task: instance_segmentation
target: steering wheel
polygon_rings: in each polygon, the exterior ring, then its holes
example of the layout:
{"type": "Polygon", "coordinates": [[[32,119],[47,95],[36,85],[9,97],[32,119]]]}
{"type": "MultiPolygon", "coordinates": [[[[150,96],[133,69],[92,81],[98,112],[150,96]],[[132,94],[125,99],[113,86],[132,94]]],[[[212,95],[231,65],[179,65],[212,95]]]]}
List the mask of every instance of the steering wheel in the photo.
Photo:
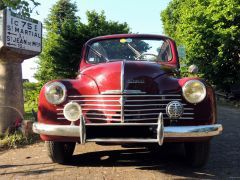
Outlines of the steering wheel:
{"type": "MultiPolygon", "coordinates": [[[[154,54],[150,53],[143,53],[136,57],[136,60],[141,60],[139,59],[143,56],[149,55],[153,56],[157,59],[158,56],[154,54]]],[[[149,59],[145,59],[148,61],[149,61],[149,59]]]]}

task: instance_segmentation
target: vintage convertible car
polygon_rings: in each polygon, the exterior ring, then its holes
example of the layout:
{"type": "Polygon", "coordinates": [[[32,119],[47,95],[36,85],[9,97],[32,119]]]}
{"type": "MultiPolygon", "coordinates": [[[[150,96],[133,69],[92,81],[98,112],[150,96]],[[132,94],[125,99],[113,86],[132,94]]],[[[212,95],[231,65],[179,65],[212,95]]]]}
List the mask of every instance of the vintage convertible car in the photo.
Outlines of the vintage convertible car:
{"type": "Polygon", "coordinates": [[[84,144],[85,142],[124,144],[139,143],[143,144],[158,143],[161,147],[164,143],[171,142],[183,142],[185,146],[186,158],[191,165],[196,167],[202,166],[206,163],[209,152],[210,141],[212,137],[221,133],[222,129],[222,124],[217,124],[215,99],[213,90],[210,85],[203,80],[198,78],[180,78],[178,52],[174,41],[170,38],[158,35],[130,34],[124,34],[120,35],[111,35],[94,38],[88,41],[83,47],[79,73],[76,79],[55,80],[47,83],[40,92],[38,112],[38,122],[33,125],[34,132],[41,135],[42,140],[46,141],[50,157],[52,158],[53,162],[62,163],[66,163],[71,159],[76,143],[84,144]]]}

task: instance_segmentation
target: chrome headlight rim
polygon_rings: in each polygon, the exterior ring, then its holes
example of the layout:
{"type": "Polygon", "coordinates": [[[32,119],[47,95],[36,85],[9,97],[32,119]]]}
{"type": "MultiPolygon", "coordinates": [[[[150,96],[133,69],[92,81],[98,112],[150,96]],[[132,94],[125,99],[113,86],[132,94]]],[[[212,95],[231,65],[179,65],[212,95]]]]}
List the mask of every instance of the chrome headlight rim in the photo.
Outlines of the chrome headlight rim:
{"type": "Polygon", "coordinates": [[[193,104],[196,104],[201,102],[205,99],[206,95],[206,87],[201,81],[197,80],[190,80],[188,81],[183,85],[182,90],[183,95],[186,101],[193,104]],[[191,83],[192,84],[194,83],[199,83],[201,85],[202,89],[203,89],[202,94],[199,98],[195,100],[191,100],[186,94],[187,85],[188,87],[191,83]]]}
{"type": "Polygon", "coordinates": [[[74,122],[80,119],[80,118],[82,114],[82,109],[81,107],[78,103],[74,102],[70,102],[68,103],[64,106],[63,113],[65,118],[69,121],[74,122]],[[70,107],[73,106],[77,107],[78,111],[79,114],[74,118],[69,116],[68,112],[66,112],[70,110],[68,108],[70,107]]]}
{"type": "Polygon", "coordinates": [[[44,94],[47,101],[52,104],[57,105],[61,104],[62,103],[66,100],[67,94],[67,90],[64,84],[60,82],[52,82],[46,85],[45,93],[44,94]],[[48,97],[48,94],[51,88],[56,87],[56,86],[60,87],[62,89],[63,93],[62,97],[58,100],[54,102],[48,97]]]}

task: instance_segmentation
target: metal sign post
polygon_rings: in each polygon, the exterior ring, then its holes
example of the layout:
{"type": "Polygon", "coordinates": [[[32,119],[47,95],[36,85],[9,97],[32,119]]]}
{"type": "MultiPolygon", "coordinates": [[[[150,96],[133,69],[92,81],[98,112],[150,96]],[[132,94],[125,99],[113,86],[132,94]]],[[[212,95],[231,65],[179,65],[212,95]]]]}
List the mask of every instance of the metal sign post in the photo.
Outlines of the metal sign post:
{"type": "Polygon", "coordinates": [[[42,49],[42,23],[34,19],[26,17],[16,14],[8,9],[0,11],[0,134],[3,134],[7,129],[12,128],[17,120],[22,118],[19,114],[24,113],[23,89],[22,82],[22,72],[21,63],[26,59],[32,58],[40,53],[42,49]]]}

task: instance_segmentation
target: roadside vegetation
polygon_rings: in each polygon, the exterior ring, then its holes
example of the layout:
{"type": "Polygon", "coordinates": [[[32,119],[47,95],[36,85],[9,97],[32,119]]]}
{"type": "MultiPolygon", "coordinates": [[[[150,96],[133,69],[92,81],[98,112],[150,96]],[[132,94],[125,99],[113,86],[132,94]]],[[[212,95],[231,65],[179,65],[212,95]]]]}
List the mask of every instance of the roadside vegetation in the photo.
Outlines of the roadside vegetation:
{"type": "Polygon", "coordinates": [[[31,134],[30,136],[25,136],[20,129],[19,129],[11,133],[6,133],[5,135],[1,135],[0,138],[0,151],[3,150],[14,148],[21,147],[32,144],[38,141],[39,141],[39,135],[35,134],[31,134]]]}
{"type": "Polygon", "coordinates": [[[182,60],[181,64],[185,64],[188,66],[192,64],[196,64],[202,77],[206,78],[210,83],[215,85],[217,89],[230,93],[234,88],[240,90],[240,43],[239,39],[240,35],[240,5],[239,0],[224,0],[226,1],[212,0],[201,1],[195,0],[172,0],[168,5],[166,9],[161,13],[161,17],[163,24],[165,34],[173,38],[176,42],[178,46],[184,46],[186,49],[186,58],[182,60]]]}

